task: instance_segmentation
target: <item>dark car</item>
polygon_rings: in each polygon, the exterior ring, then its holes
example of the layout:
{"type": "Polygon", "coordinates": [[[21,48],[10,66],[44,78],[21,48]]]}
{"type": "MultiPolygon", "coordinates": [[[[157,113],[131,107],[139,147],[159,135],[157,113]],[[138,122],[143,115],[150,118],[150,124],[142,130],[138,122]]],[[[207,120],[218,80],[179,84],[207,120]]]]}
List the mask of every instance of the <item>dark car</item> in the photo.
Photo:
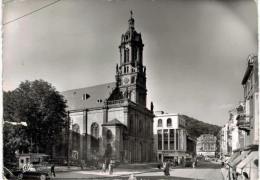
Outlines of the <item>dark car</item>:
{"type": "Polygon", "coordinates": [[[18,177],[23,177],[19,179],[21,179],[26,180],[24,179],[33,180],[50,180],[50,177],[48,173],[47,172],[37,171],[28,171],[24,172],[20,171],[13,171],[13,174],[18,177]]]}
{"type": "MultiPolygon", "coordinates": [[[[9,180],[18,180],[19,178],[15,175],[8,169],[5,167],[3,169],[4,177],[9,180]]],[[[21,177],[20,178],[21,180],[21,177]]]]}
{"type": "Polygon", "coordinates": [[[191,158],[186,158],[185,163],[185,167],[192,167],[193,161],[193,159],[191,158]]]}

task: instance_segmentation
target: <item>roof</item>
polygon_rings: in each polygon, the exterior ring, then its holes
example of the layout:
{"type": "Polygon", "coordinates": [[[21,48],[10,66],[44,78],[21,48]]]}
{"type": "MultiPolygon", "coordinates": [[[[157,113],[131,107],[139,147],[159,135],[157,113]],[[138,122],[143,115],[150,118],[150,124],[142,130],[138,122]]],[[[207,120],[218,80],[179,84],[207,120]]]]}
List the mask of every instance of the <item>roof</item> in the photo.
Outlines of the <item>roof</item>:
{"type": "Polygon", "coordinates": [[[122,126],[126,126],[117,119],[113,119],[113,120],[107,122],[102,125],[105,126],[117,126],[115,125],[122,126]]]}
{"type": "Polygon", "coordinates": [[[156,112],[155,117],[167,117],[174,116],[178,116],[181,114],[175,113],[165,113],[161,114],[157,113],[156,112]]]}
{"type": "Polygon", "coordinates": [[[244,75],[241,83],[242,85],[246,84],[246,83],[253,68],[253,66],[257,66],[258,57],[254,55],[250,55],[248,58],[248,65],[244,75]]]}
{"type": "Polygon", "coordinates": [[[74,89],[66,91],[61,92],[61,93],[67,101],[68,110],[76,110],[94,108],[103,106],[103,102],[109,97],[116,85],[115,81],[111,83],[101,84],[99,85],[77,89],[74,89]]]}

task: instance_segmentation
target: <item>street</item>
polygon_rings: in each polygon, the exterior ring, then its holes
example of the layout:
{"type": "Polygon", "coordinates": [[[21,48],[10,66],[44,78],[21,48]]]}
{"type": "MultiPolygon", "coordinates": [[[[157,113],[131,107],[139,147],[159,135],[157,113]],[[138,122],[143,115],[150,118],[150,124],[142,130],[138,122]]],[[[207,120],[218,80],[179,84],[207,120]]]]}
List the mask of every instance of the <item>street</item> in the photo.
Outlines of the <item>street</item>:
{"type": "Polygon", "coordinates": [[[102,173],[102,172],[98,170],[84,171],[79,171],[63,172],[57,173],[55,180],[62,179],[68,179],[66,180],[73,179],[111,179],[115,180],[128,179],[131,174],[134,174],[137,179],[140,180],[147,180],[151,179],[164,180],[164,179],[189,180],[203,179],[212,180],[221,180],[224,178],[223,177],[220,170],[220,163],[216,162],[214,162],[200,161],[197,167],[195,168],[185,167],[187,168],[179,168],[171,169],[170,173],[170,177],[168,177],[164,176],[163,171],[156,168],[138,169],[139,168],[134,169],[130,169],[122,168],[121,167],[115,168],[113,175],[109,175],[107,171],[107,173],[102,173]]]}

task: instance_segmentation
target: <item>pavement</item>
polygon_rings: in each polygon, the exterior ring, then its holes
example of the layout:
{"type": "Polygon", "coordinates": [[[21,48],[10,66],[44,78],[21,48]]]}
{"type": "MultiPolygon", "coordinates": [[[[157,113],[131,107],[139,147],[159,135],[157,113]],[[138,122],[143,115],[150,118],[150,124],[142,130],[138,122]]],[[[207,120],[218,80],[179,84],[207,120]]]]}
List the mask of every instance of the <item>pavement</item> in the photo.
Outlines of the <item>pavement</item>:
{"type": "Polygon", "coordinates": [[[80,167],[74,166],[68,166],[70,167],[66,166],[55,166],[55,172],[68,172],[75,171],[79,171],[82,169],[80,167]]]}
{"type": "Polygon", "coordinates": [[[223,180],[228,180],[228,169],[224,168],[221,168],[221,172],[223,177],[223,180]]]}
{"type": "MultiPolygon", "coordinates": [[[[194,168],[175,168],[170,170],[171,177],[164,176],[163,171],[155,167],[151,163],[150,165],[138,164],[123,165],[123,166],[115,168],[113,174],[109,176],[108,172],[104,173],[99,170],[77,170],[71,167],[70,170],[73,169],[72,171],[62,171],[55,173],[58,175],[53,179],[57,180],[66,179],[66,180],[79,179],[83,180],[84,179],[106,179],[121,180],[129,179],[129,177],[132,173],[136,178],[138,180],[146,180],[153,179],[162,180],[166,179],[183,180],[198,180],[202,179],[211,180],[223,180],[223,174],[219,163],[213,162],[199,162],[198,167],[194,168]]],[[[63,169],[66,170],[66,168],[63,169]]]]}

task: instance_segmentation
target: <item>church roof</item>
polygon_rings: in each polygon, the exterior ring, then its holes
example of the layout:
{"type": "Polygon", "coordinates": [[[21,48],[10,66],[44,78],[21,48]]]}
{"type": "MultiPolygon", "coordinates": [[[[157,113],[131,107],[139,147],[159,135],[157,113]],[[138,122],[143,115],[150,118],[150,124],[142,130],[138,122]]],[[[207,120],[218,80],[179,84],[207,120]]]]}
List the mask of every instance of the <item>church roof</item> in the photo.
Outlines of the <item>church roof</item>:
{"type": "Polygon", "coordinates": [[[114,82],[110,83],[102,84],[90,87],[75,89],[70,90],[61,92],[61,93],[65,98],[67,101],[68,110],[76,110],[94,108],[103,106],[105,100],[109,97],[113,90],[116,86],[116,82],[114,82]]]}
{"type": "Polygon", "coordinates": [[[124,126],[126,126],[117,119],[113,119],[113,120],[107,122],[102,125],[105,126],[112,126],[116,125],[114,126],[118,125],[121,126],[119,125],[124,126]]]}

